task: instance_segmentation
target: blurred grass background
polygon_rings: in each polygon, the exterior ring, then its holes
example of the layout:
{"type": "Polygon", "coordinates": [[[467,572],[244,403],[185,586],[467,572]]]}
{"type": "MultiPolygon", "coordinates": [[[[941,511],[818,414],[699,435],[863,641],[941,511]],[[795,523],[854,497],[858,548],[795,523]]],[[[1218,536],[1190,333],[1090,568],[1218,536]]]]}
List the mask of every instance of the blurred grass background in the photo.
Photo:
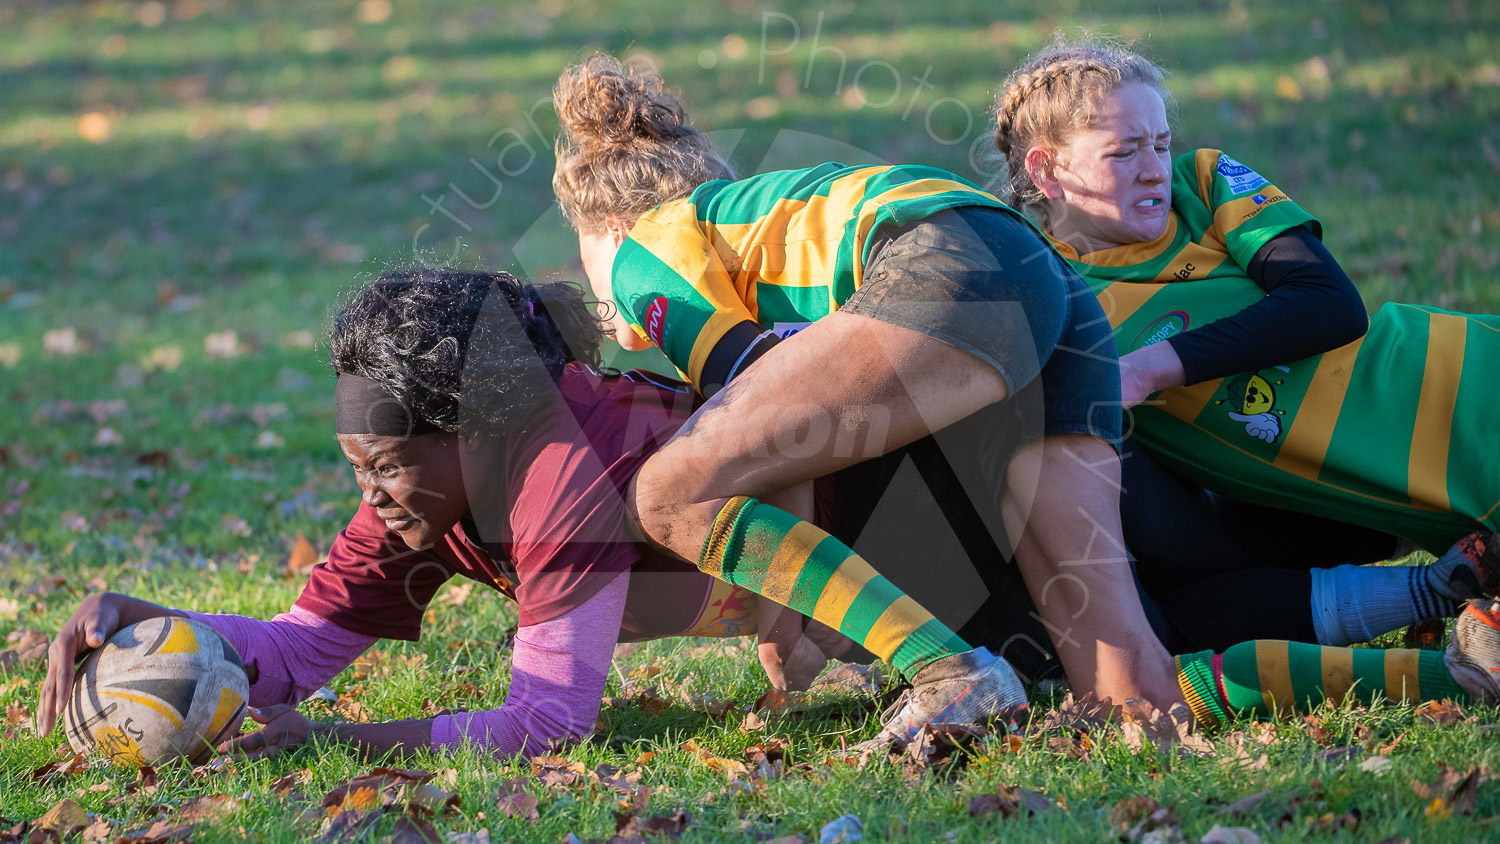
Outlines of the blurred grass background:
{"type": "MultiPolygon", "coordinates": [[[[310,4],[216,0],[75,3],[28,0],[0,5],[0,434],[1,472],[31,484],[23,507],[0,499],[0,533],[55,549],[75,540],[58,522],[70,510],[96,520],[98,474],[120,459],[174,449],[202,487],[224,487],[219,509],[251,515],[255,497],[306,482],[312,467],[338,464],[328,428],[330,382],[317,345],[340,293],[394,263],[455,261],[538,276],[581,278],[573,239],[552,204],[550,87],[561,67],[602,48],[655,64],[744,172],[825,161],[915,161],[945,166],[982,184],[999,185],[985,113],[1006,72],[1059,29],[1129,38],[1168,69],[1178,107],[1176,147],[1218,146],[1261,171],[1325,221],[1328,242],[1374,306],[1391,299],[1493,313],[1500,301],[1500,4],[1485,2],[1056,2],[908,4],[865,0],[797,5],[657,2],[419,3],[371,0],[310,4]]],[[[193,506],[171,533],[188,543],[223,549],[244,544],[193,506]]]]}
{"type": "MultiPolygon", "coordinates": [[[[998,184],[985,113],[1006,72],[1060,29],[1125,37],[1168,69],[1178,105],[1176,150],[1218,146],[1264,174],[1324,221],[1327,241],[1374,308],[1388,299],[1495,313],[1500,297],[1500,3],[1472,0],[1402,3],[1377,0],[1138,0],[903,3],[891,0],[802,3],[567,0],[418,3],[405,0],[64,2],[16,0],[0,4],[0,588],[0,630],[55,629],[85,592],[103,585],[186,606],[268,615],[286,607],[300,585],[280,568],[299,530],[325,551],[358,499],[331,433],[331,380],[319,343],[340,293],[392,264],[420,260],[505,268],[534,277],[581,277],[573,239],[553,206],[551,86],[561,68],[600,48],[654,63],[744,172],[832,160],[921,162],[943,166],[982,184],[998,184]]],[[[1054,765],[1045,754],[980,764],[981,777],[1074,792],[1075,807],[1135,788],[1186,796],[1329,775],[1295,746],[1257,780],[1242,771],[1188,772],[1161,784],[1158,760],[1111,749],[1092,765],[1054,765]]],[[[488,601],[417,645],[392,650],[450,662],[448,646],[514,621],[502,602],[488,601]]],[[[1374,828],[1411,835],[1412,795],[1390,800],[1374,782],[1341,790],[1331,805],[1365,805],[1374,828]]],[[[863,787],[855,774],[773,805],[807,829],[863,787]]],[[[371,696],[378,716],[417,715],[429,674],[415,672],[371,696]]],[[[1486,755],[1474,731],[1437,733],[1413,765],[1486,755]]],[[[6,742],[0,760],[8,775],[46,760],[52,741],[6,742]]],[[[757,687],[739,655],[705,671],[719,693],[757,687]]],[[[1032,829],[1039,837],[1103,834],[1102,821],[1054,821],[1032,829]]],[[[705,726],[656,721],[636,732],[669,743],[705,726]]],[[[5,704],[31,699],[34,667],[0,686],[5,704]]],[[[21,787],[19,806],[38,813],[56,799],[52,790],[21,787]]],[[[951,796],[930,781],[900,798],[919,806],[951,796]]],[[[605,806],[589,804],[553,826],[609,817],[605,806]]],[[[905,814],[904,804],[866,809],[867,819],[905,814]]],[[[641,660],[676,653],[666,644],[643,648],[641,660]]],[[[504,668],[485,658],[486,677],[503,683],[504,668]]],[[[885,774],[878,786],[895,795],[904,787],[885,774]]]]}

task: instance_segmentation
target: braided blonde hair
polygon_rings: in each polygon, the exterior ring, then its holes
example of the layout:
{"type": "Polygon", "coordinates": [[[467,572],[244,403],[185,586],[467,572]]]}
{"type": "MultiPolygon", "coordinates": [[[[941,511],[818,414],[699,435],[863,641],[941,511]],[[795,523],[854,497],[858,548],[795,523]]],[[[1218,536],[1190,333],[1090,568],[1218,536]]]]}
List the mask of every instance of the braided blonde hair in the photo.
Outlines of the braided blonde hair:
{"type": "Polygon", "coordinates": [[[642,214],[660,203],[685,196],[705,181],[736,178],[730,164],[713,148],[706,134],[692,125],[677,97],[665,88],[661,76],[648,68],[628,67],[616,57],[600,53],[564,71],[554,89],[553,98],[562,129],[556,144],[557,161],[552,186],[568,224],[581,231],[596,231],[611,214],[632,223],[642,214]]]}
{"type": "Polygon", "coordinates": [[[1002,197],[1037,220],[1044,230],[1048,228],[1047,209],[1044,196],[1032,180],[1025,163],[1027,152],[1037,144],[1060,148],[1075,132],[1093,125],[1102,102],[1125,84],[1144,83],[1158,92],[1169,106],[1173,103],[1164,83],[1164,72],[1148,59],[1115,43],[1099,40],[1069,41],[1059,36],[1051,45],[1031,57],[1008,76],[992,111],[995,122],[995,146],[1003,156],[1008,170],[1008,196],[1002,197]]]}

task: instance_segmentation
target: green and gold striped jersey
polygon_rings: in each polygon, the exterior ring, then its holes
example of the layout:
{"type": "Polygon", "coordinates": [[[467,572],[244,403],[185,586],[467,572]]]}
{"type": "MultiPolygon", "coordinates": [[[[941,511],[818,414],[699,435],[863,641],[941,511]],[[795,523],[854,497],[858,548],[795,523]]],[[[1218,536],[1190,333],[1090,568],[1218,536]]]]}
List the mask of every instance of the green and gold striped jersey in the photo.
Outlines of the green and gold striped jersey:
{"type": "MultiPolygon", "coordinates": [[[[1500,405],[1493,397],[1500,366],[1500,317],[1458,314],[1423,306],[1388,304],[1375,313],[1365,338],[1323,354],[1265,369],[1164,391],[1134,411],[1134,435],[1165,465],[1209,489],[1259,503],[1306,512],[1406,536],[1435,551],[1481,525],[1496,530],[1500,495],[1500,405]]],[[[1162,238],[1081,256],[1058,244],[1099,297],[1113,327],[1120,355],[1244,309],[1266,295],[1243,269],[1270,238],[1298,224],[1318,229],[1316,221],[1256,172],[1214,149],[1180,155],[1172,170],[1172,219],[1162,238]]]]}
{"type": "Polygon", "coordinates": [[[765,173],[736,181],[718,180],[702,184],[686,198],[665,203],[638,219],[613,262],[613,298],[643,336],[657,345],[686,379],[697,385],[709,354],[731,328],[746,320],[785,337],[837,309],[861,284],[873,235],[881,225],[905,225],[946,209],[968,206],[995,207],[1015,214],[995,197],[955,175],[932,167],[903,165],[853,167],[830,162],[813,168],[765,173]]]}

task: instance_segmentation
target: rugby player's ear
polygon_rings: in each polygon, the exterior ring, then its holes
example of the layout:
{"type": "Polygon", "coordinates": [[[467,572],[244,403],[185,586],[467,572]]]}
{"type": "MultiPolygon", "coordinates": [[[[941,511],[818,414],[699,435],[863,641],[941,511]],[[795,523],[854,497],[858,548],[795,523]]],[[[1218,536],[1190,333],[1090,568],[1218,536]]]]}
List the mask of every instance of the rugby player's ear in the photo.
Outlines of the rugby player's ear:
{"type": "Polygon", "coordinates": [[[610,214],[605,218],[604,225],[606,230],[609,234],[613,245],[618,248],[629,234],[632,224],[615,214],[610,214]]]}
{"type": "Polygon", "coordinates": [[[1033,146],[1026,152],[1025,165],[1033,184],[1049,199],[1063,199],[1063,192],[1055,173],[1055,159],[1051,150],[1040,146],[1033,146]]]}

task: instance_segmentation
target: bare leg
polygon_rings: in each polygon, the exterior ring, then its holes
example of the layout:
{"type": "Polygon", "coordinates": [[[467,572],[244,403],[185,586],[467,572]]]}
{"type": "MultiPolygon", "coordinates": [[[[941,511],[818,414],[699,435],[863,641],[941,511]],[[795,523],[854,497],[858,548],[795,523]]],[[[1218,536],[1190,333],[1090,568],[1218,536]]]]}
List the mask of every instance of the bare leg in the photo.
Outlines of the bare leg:
{"type": "Polygon", "coordinates": [[[709,400],[665,447],[643,465],[634,482],[632,505],[649,539],[689,560],[696,560],[713,520],[726,500],[735,495],[763,497],[905,445],[1007,396],[1007,386],[998,372],[974,356],[922,334],[852,314],[833,313],[778,345],[733,383],[709,400]]]}
{"type": "MultiPolygon", "coordinates": [[[[732,495],[764,496],[904,445],[1008,397],[1007,386],[998,371],[976,357],[925,335],[851,314],[835,313],[788,339],[700,409],[691,422],[643,466],[636,479],[631,504],[648,538],[688,560],[696,561],[716,516],[732,495]]],[[[1141,636],[1152,636],[1125,566],[1080,564],[1067,578],[1082,589],[1048,591],[1049,620],[1074,622],[1074,630],[1098,636],[1066,665],[1077,690],[1127,697],[1156,696],[1164,705],[1177,699],[1171,660],[1161,647],[1132,648],[1141,636]],[[1095,614],[1085,621],[1075,619],[1087,610],[1095,614]]],[[[1080,543],[1099,532],[1106,547],[1122,547],[1118,514],[1118,462],[1108,444],[1081,437],[1097,446],[1082,456],[1093,463],[1105,452],[1114,463],[1094,472],[1041,460],[1032,477],[1049,489],[1006,505],[1019,515],[1033,509],[1029,575],[1044,584],[1058,572],[1060,561],[1087,560],[1080,543]]],[[[1054,639],[1068,628],[1053,629],[1054,639]]]]}
{"type": "Polygon", "coordinates": [[[1068,676],[1078,692],[1090,691],[1119,703],[1134,697],[1149,700],[1163,708],[1183,700],[1171,657],[1150,628],[1140,604],[1123,542],[1118,503],[1120,464],[1112,446],[1092,437],[1072,434],[1031,441],[1018,450],[1007,471],[1007,491],[1002,503],[1008,534],[1018,538],[1014,554],[1038,611],[1052,638],[1068,676]]]}

